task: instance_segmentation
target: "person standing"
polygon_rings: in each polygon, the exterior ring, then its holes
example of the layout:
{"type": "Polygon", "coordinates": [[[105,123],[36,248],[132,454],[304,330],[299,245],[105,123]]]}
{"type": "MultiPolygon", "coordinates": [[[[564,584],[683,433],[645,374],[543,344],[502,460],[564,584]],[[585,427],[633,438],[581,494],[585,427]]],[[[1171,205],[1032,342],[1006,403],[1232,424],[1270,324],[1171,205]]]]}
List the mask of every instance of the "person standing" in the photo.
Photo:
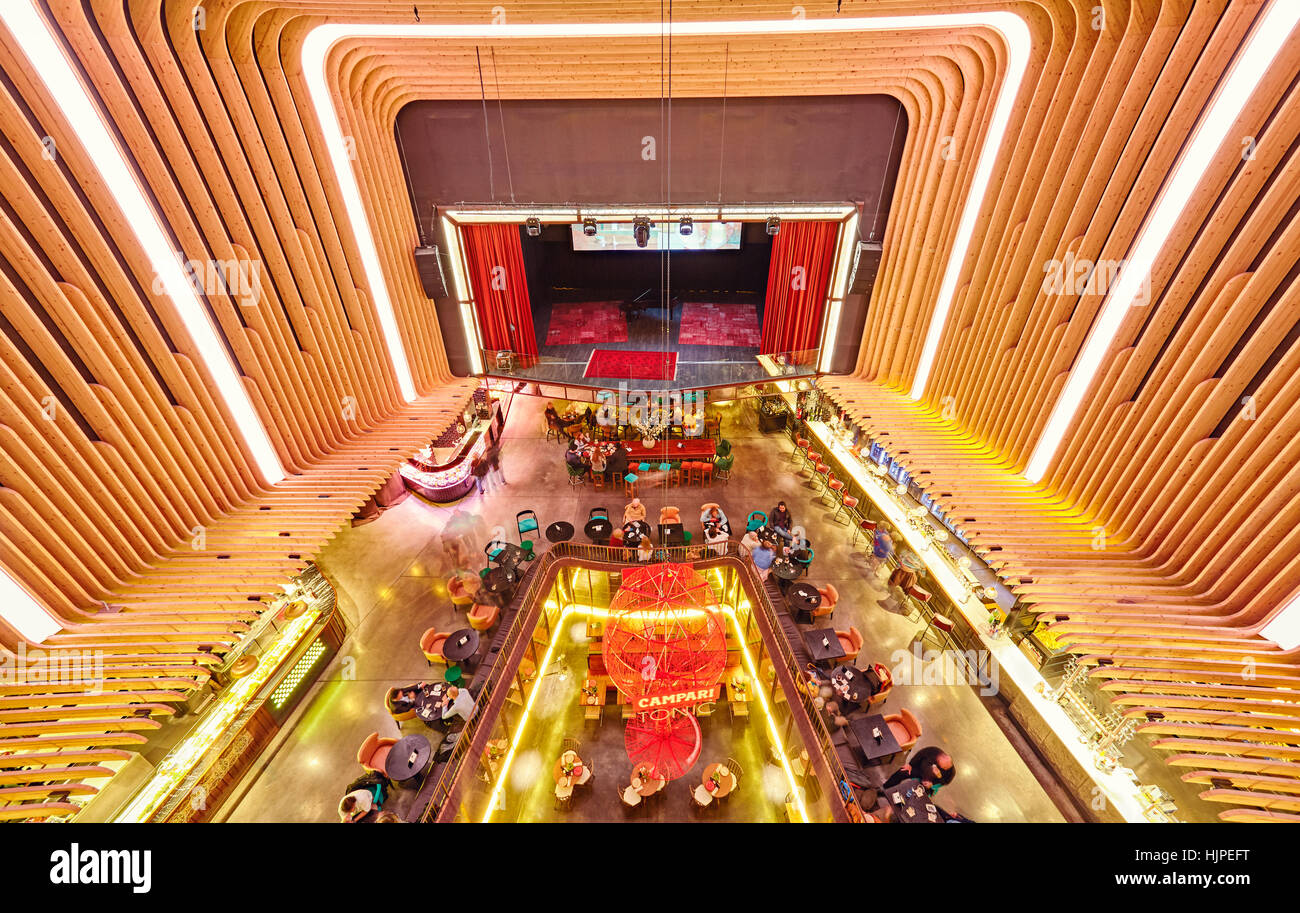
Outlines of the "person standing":
{"type": "Polygon", "coordinates": [[[480,457],[475,456],[472,460],[471,465],[471,473],[474,477],[479,495],[485,495],[485,480],[488,470],[487,463],[480,457]]]}
{"type": "Polygon", "coordinates": [[[500,460],[501,456],[501,452],[499,444],[492,444],[485,452],[483,458],[487,464],[488,468],[487,478],[503,486],[508,484],[503,473],[500,460]]]}

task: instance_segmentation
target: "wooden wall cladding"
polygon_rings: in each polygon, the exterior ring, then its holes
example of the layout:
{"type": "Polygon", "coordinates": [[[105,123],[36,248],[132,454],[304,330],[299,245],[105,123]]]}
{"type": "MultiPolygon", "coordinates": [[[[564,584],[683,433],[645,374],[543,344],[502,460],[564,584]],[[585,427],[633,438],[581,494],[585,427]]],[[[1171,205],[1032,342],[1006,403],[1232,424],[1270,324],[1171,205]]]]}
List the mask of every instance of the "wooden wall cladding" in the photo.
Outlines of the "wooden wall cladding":
{"type": "MultiPolygon", "coordinates": [[[[393,139],[394,116],[408,100],[478,97],[477,45],[493,64],[489,88],[511,98],[659,95],[659,39],[343,39],[327,55],[327,81],[356,154],[355,169],[420,399],[402,404],[300,65],[307,34],[322,23],[414,21],[411,5],[369,0],[205,0],[199,31],[190,0],[46,0],[45,6],[96,93],[184,257],[204,261],[248,257],[261,264],[261,295],[252,307],[216,293],[206,299],[290,478],[269,490],[259,484],[171,303],[151,292],[153,274],[72,131],[0,29],[0,486],[0,563],[66,623],[50,647],[96,646],[108,650],[112,700],[0,686],[0,698],[25,718],[0,717],[0,752],[27,752],[67,773],[23,780],[0,804],[55,815],[67,810],[38,784],[94,780],[76,765],[103,766],[191,690],[261,608],[255,600],[307,560],[406,457],[451,419],[470,388],[449,376],[434,309],[421,292],[411,253],[417,242],[393,139]],[[199,526],[206,548],[189,548],[199,526]]],[[[1197,116],[1262,6],[1260,0],[1107,0],[1103,28],[1093,28],[1095,0],[805,0],[808,18],[1008,10],[1024,19],[1033,47],[922,404],[906,399],[1008,58],[1000,35],[980,26],[893,32],[678,38],[672,45],[675,95],[718,96],[725,52],[731,95],[890,92],[904,105],[910,128],[856,374],[830,382],[847,408],[939,479],[982,549],[996,543],[1003,567],[1033,579],[1023,596],[1062,610],[1077,650],[1133,667],[1117,684],[1193,728],[1161,734],[1178,755],[1265,756],[1276,738],[1238,732],[1253,710],[1217,684],[1190,709],[1182,680],[1222,682],[1224,656],[1265,650],[1254,633],[1267,612],[1300,583],[1296,457],[1295,232],[1296,39],[1239,126],[1258,143],[1253,160],[1224,149],[1152,279],[1152,304],[1131,314],[1045,485],[1030,486],[1018,475],[1102,301],[1099,295],[1042,295],[1043,263],[1066,255],[1123,260],[1197,116]],[[1255,397],[1257,420],[1223,422],[1243,395],[1255,397]],[[1094,525],[1107,529],[1107,549],[1088,546],[1094,525]]],[[[659,21],[658,0],[510,0],[508,22],[659,21]]],[[[677,20],[791,18],[790,2],[676,0],[677,20]]],[[[494,4],[452,0],[420,5],[422,22],[487,24],[494,4]]],[[[1254,691],[1294,683],[1294,658],[1272,656],[1254,691]]],[[[1284,812],[1244,787],[1216,799],[1284,812]]],[[[17,647],[16,634],[0,626],[0,650],[17,647]]]]}

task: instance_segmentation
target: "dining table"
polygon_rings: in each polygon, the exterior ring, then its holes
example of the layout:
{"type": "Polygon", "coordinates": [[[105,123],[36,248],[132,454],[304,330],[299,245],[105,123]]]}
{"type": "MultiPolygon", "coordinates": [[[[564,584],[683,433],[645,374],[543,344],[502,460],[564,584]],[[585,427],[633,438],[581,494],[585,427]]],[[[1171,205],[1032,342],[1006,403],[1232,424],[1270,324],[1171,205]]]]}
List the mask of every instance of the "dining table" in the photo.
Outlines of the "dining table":
{"type": "Polygon", "coordinates": [[[433,752],[432,746],[428,739],[421,735],[414,734],[401,737],[391,747],[385,762],[385,774],[394,782],[402,782],[412,779],[420,774],[427,768],[433,752]]]}
{"type": "Polygon", "coordinates": [[[916,779],[909,779],[882,791],[883,795],[893,812],[893,820],[897,823],[944,823],[945,820],[920,780],[916,779]]]}
{"type": "Polygon", "coordinates": [[[821,664],[846,656],[844,647],[833,629],[829,628],[817,628],[803,632],[803,639],[815,663],[821,664]]]}
{"type": "Polygon", "coordinates": [[[574,528],[573,524],[566,521],[555,521],[547,526],[544,533],[547,540],[552,543],[557,543],[569,541],[574,536],[574,528]]]}
{"type": "Polygon", "coordinates": [[[606,517],[597,516],[588,520],[584,527],[584,532],[594,545],[608,545],[614,528],[612,522],[606,517]]]}
{"type": "Polygon", "coordinates": [[[839,699],[860,707],[866,701],[875,693],[871,681],[866,673],[850,664],[842,664],[834,668],[831,674],[831,682],[832,688],[839,699]]]}
{"type": "Polygon", "coordinates": [[[718,773],[718,781],[715,787],[710,791],[714,798],[722,798],[730,794],[737,784],[737,779],[735,774],[718,761],[706,766],[702,774],[701,782],[707,790],[713,781],[714,774],[718,773]]]}
{"type": "Polygon", "coordinates": [[[870,763],[878,763],[899,753],[901,748],[893,731],[882,714],[872,714],[864,716],[849,718],[849,728],[866,760],[870,763]]]}
{"type": "Polygon", "coordinates": [[[436,682],[419,689],[414,706],[416,716],[428,726],[441,721],[443,713],[442,699],[450,686],[445,682],[436,682]]]}
{"type": "Polygon", "coordinates": [[[822,597],[820,591],[810,583],[804,582],[795,583],[788,587],[785,593],[785,598],[788,606],[795,614],[797,623],[808,624],[813,623],[812,612],[822,605],[822,597]]]}
{"type": "Polygon", "coordinates": [[[449,636],[442,649],[443,656],[451,662],[471,668],[473,667],[473,659],[477,652],[480,644],[479,632],[471,628],[466,628],[454,632],[449,636]]]}

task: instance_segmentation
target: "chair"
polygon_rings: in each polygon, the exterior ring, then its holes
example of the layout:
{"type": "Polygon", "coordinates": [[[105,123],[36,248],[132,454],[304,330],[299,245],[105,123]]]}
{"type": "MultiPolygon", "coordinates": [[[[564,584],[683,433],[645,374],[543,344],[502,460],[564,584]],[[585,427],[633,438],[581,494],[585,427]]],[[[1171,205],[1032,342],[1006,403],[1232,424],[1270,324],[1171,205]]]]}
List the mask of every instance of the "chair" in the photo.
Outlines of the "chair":
{"type": "Polygon", "coordinates": [[[916,744],[922,734],[921,725],[914,715],[904,707],[899,713],[885,716],[885,721],[898,742],[901,751],[908,751],[916,744]]]}
{"type": "Polygon", "coordinates": [[[580,754],[581,743],[578,739],[567,737],[562,740],[561,747],[561,754],[568,751],[572,751],[576,754],[580,754]]]}
{"type": "Polygon", "coordinates": [[[669,487],[680,487],[683,483],[683,463],[680,461],[673,461],[668,464],[668,469],[665,484],[669,487]]]}
{"type": "Polygon", "coordinates": [[[870,697],[866,705],[866,712],[871,713],[875,712],[875,708],[883,705],[887,700],[892,691],[893,683],[891,677],[886,676],[882,678],[885,682],[880,691],[870,697]]]}
{"type": "Polygon", "coordinates": [[[822,463],[821,454],[809,449],[804,452],[804,461],[800,467],[799,473],[810,468],[814,470],[822,463]]]}
{"type": "Polygon", "coordinates": [[[537,516],[535,511],[526,509],[518,512],[516,517],[518,537],[521,543],[523,542],[525,533],[536,533],[539,529],[537,516]]]}
{"type": "Polygon", "coordinates": [[[693,804],[696,809],[704,809],[709,807],[713,803],[714,798],[711,792],[705,788],[703,784],[698,784],[692,793],[693,804]]]}
{"type": "Polygon", "coordinates": [[[447,586],[453,607],[463,609],[473,603],[474,595],[478,590],[481,584],[481,578],[459,575],[454,575],[448,579],[447,586]]]}
{"type": "Polygon", "coordinates": [[[921,635],[921,641],[922,647],[928,640],[936,643],[941,650],[952,649],[951,635],[954,627],[954,621],[936,611],[930,618],[921,635]]]}
{"type": "Polygon", "coordinates": [[[440,633],[432,627],[424,632],[420,639],[420,647],[431,667],[435,663],[446,663],[447,661],[441,652],[443,647],[450,636],[450,633],[440,633]]]}
{"type": "Polygon", "coordinates": [[[679,508],[674,506],[665,506],[660,510],[659,521],[659,525],[676,524],[681,524],[680,512],[679,508]]]}
{"type": "Polygon", "coordinates": [[[755,510],[748,515],[746,529],[748,531],[755,531],[767,524],[767,516],[763,511],[755,510]]]}
{"type": "Polygon", "coordinates": [[[594,507],[589,512],[589,520],[599,517],[609,519],[608,509],[603,507],[594,507]]]}
{"type": "Polygon", "coordinates": [[[721,439],[716,446],[716,454],[720,457],[725,457],[731,455],[733,445],[729,440],[721,439]]]}
{"type": "Polygon", "coordinates": [[[707,486],[711,486],[713,479],[714,463],[706,461],[698,463],[700,474],[700,484],[707,486]]]}
{"type": "Polygon", "coordinates": [[[852,665],[860,652],[863,642],[863,638],[857,627],[851,626],[847,632],[836,630],[836,635],[845,651],[843,662],[852,665]]]}
{"type": "Polygon", "coordinates": [[[714,464],[714,477],[721,482],[729,482],[732,467],[735,459],[733,455],[718,457],[714,464]]]}
{"type": "Polygon", "coordinates": [[[809,441],[803,437],[795,436],[795,446],[792,451],[791,462],[801,461],[810,445],[809,441]]]}
{"type": "Polygon", "coordinates": [[[590,474],[593,490],[600,491],[604,491],[605,481],[605,472],[597,472],[593,470],[590,474]]]}
{"type": "Polygon", "coordinates": [[[630,784],[618,793],[620,801],[625,810],[634,810],[643,807],[643,800],[640,794],[630,784]]]}
{"type": "Polygon", "coordinates": [[[471,628],[478,631],[486,631],[490,629],[497,623],[500,609],[496,606],[481,604],[475,604],[467,615],[468,620],[471,628]]]}
{"type": "MultiPolygon", "coordinates": [[[[844,515],[849,522],[853,523],[856,513],[856,509],[860,503],[858,498],[847,494],[847,488],[840,489],[839,507],[832,518],[833,522],[838,522],[840,515],[844,515]]],[[[854,539],[856,542],[856,533],[854,539]]]]}
{"type": "Polygon", "coordinates": [[[878,524],[874,521],[866,519],[859,519],[853,529],[853,536],[851,542],[851,546],[855,545],[858,534],[862,534],[866,543],[870,544],[874,544],[874,534],[877,528],[878,524]]]}
{"type": "Polygon", "coordinates": [[[819,588],[818,591],[822,598],[822,606],[833,609],[838,602],[838,591],[833,584],[828,583],[823,587],[819,588]]]}
{"type": "Polygon", "coordinates": [[[566,463],[568,474],[568,480],[570,485],[581,485],[585,483],[587,472],[585,467],[571,465],[566,463]]]}
{"type": "Polygon", "coordinates": [[[734,776],[736,781],[737,789],[744,774],[743,769],[734,758],[729,757],[725,759],[724,764],[734,776]]]}
{"type": "Polygon", "coordinates": [[[625,493],[628,498],[635,498],[637,494],[636,484],[638,480],[638,476],[630,471],[623,479],[625,483],[625,493]]]}
{"type": "Polygon", "coordinates": [[[403,721],[411,719],[415,717],[415,709],[412,707],[404,711],[396,711],[394,707],[396,696],[399,692],[399,688],[390,688],[385,697],[385,705],[390,715],[399,725],[403,721]]]}
{"type": "Polygon", "coordinates": [[[829,475],[825,491],[823,493],[823,497],[828,496],[830,506],[834,506],[840,503],[845,487],[845,482],[835,477],[833,473],[829,475]]]}
{"type": "Polygon", "coordinates": [[[358,763],[368,770],[384,774],[386,759],[392,747],[398,740],[394,738],[380,738],[377,732],[373,732],[367,737],[358,751],[357,756],[358,763]]]}

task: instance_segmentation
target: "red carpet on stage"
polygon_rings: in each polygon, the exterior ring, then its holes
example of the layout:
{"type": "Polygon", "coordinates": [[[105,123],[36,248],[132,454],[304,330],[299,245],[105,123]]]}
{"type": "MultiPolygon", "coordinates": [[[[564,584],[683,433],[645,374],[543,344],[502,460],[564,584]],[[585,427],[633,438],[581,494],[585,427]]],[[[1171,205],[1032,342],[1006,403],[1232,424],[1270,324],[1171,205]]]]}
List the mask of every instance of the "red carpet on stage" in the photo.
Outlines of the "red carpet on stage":
{"type": "Polygon", "coordinates": [[[676,377],[677,353],[660,351],[629,351],[596,348],[592,353],[584,373],[585,377],[656,380],[672,380],[676,377]]]}
{"type": "Polygon", "coordinates": [[[561,302],[553,305],[545,345],[621,343],[627,341],[627,322],[616,301],[561,302]]]}
{"type": "Polygon", "coordinates": [[[710,345],[748,347],[759,347],[761,334],[755,305],[742,303],[711,303],[683,302],[679,338],[679,345],[710,345]]]}

